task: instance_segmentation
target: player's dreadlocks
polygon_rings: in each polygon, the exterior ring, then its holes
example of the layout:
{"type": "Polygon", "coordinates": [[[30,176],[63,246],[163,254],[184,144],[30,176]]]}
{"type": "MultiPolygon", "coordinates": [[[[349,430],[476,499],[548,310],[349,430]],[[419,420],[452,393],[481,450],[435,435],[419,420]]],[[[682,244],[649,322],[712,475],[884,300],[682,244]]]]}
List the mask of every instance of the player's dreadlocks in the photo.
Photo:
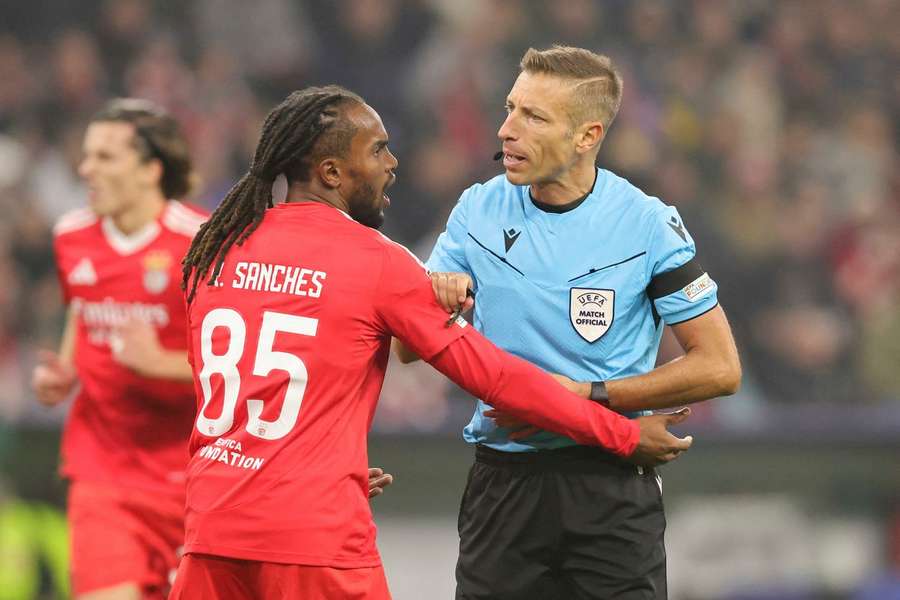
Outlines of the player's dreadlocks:
{"type": "Polygon", "coordinates": [[[193,300],[199,281],[208,276],[207,284],[212,285],[220,271],[227,253],[234,243],[241,245],[260,223],[267,208],[272,208],[272,185],[277,175],[283,173],[289,182],[308,180],[310,165],[319,157],[345,155],[355,131],[351,123],[341,117],[346,103],[364,103],[359,96],[339,86],[310,87],[293,93],[267,115],[251,166],[246,174],[234,185],[207,222],[201,226],[184,259],[182,288],[189,291],[187,298],[188,304],[193,300]]]}

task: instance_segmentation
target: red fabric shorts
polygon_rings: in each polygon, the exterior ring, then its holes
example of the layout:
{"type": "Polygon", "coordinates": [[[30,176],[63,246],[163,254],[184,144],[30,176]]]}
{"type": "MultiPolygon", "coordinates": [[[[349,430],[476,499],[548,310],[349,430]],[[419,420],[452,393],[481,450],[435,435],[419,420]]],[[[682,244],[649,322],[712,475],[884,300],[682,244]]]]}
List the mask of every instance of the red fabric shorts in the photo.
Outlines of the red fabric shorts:
{"type": "Polygon", "coordinates": [[[383,566],[346,569],[242,560],[201,554],[188,554],[182,559],[169,600],[254,600],[262,598],[269,600],[391,600],[383,566]]]}
{"type": "Polygon", "coordinates": [[[131,582],[138,584],[145,599],[165,599],[169,589],[172,576],[177,568],[184,537],[183,521],[184,503],[182,498],[124,489],[102,484],[73,481],[69,489],[68,508],[73,593],[77,595],[131,582]]]}

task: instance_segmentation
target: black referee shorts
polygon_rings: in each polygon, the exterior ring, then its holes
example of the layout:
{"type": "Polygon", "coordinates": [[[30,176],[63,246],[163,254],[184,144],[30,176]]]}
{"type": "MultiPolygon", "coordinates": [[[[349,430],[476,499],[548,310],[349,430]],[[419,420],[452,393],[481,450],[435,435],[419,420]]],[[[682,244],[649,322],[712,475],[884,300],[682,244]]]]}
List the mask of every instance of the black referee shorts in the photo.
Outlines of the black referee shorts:
{"type": "Polygon", "coordinates": [[[458,600],[663,600],[667,598],[664,538],[665,523],[660,480],[654,469],[640,469],[600,449],[580,446],[528,453],[506,453],[478,445],[461,504],[458,524],[460,547],[456,575],[458,600]]]}

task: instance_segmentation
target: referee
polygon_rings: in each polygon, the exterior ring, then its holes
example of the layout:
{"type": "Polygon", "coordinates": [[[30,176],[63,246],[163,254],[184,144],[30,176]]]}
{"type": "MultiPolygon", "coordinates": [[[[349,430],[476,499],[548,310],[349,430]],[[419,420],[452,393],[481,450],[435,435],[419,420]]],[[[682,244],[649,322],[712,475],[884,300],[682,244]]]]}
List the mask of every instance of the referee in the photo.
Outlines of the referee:
{"type": "MultiPolygon", "coordinates": [[[[528,50],[521,62],[521,71],[507,98],[507,118],[499,130],[505,174],[464,191],[428,261],[437,298],[448,311],[472,306],[467,290],[474,291],[474,325],[497,345],[557,375],[570,389],[629,416],[735,393],[742,374],[730,328],[717,299],[717,285],[695,259],[695,245],[676,209],[644,193],[624,179],[595,166],[599,148],[620,106],[623,80],[609,59],[584,49],[556,46],[546,51],[528,50]],[[670,325],[686,356],[654,368],[664,324],[670,325]]],[[[641,467],[510,418],[480,401],[463,437],[477,448],[459,514],[460,553],[456,572],[458,600],[658,600],[667,598],[661,477],[650,467],[641,467]]],[[[416,358],[399,344],[396,353],[405,361],[416,358]]]]}

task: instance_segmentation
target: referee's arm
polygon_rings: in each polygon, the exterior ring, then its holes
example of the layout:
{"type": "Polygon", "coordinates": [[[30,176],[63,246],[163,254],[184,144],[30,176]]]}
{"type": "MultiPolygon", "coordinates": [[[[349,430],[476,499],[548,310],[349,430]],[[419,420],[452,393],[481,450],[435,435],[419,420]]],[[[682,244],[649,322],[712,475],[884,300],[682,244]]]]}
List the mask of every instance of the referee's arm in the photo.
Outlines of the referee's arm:
{"type": "Polygon", "coordinates": [[[621,412],[670,408],[721,396],[734,394],[740,386],[742,371],[737,351],[730,327],[721,306],[716,307],[697,317],[671,326],[673,332],[685,351],[685,355],[670,361],[645,374],[606,382],[609,404],[611,409],[621,412]]]}

